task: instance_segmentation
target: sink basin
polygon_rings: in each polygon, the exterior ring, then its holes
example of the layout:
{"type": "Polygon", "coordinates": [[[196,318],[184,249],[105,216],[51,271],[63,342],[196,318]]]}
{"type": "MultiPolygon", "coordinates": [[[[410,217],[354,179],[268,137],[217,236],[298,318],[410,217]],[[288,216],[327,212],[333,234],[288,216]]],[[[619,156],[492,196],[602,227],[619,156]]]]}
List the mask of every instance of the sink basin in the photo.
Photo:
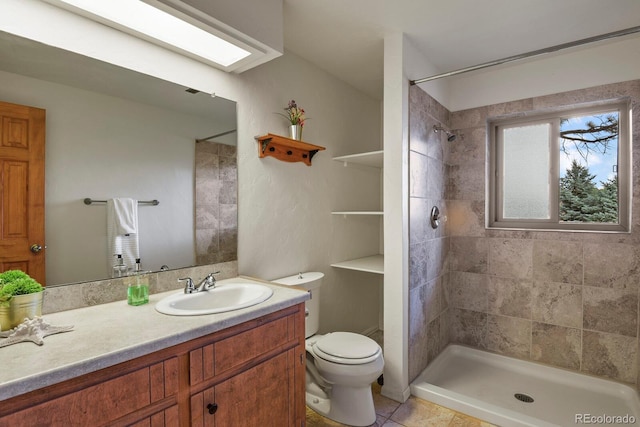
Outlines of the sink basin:
{"type": "Polygon", "coordinates": [[[251,283],[231,283],[229,284],[219,285],[214,288],[207,291],[198,292],[190,294],[179,293],[168,296],[159,301],[155,307],[157,311],[164,314],[180,316],[187,316],[202,315],[226,312],[245,308],[265,301],[271,297],[273,293],[272,289],[263,285],[251,283]]]}

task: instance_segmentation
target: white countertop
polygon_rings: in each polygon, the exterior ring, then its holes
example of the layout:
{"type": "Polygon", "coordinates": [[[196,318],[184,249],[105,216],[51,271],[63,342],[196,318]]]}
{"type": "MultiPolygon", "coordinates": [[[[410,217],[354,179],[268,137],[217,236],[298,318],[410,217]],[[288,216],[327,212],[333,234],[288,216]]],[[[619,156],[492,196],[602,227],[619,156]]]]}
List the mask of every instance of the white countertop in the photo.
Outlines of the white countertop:
{"type": "Polygon", "coordinates": [[[73,331],[47,336],[44,340],[44,345],[39,346],[31,342],[24,342],[0,348],[0,400],[6,399],[126,361],[230,327],[274,312],[307,300],[309,296],[307,292],[244,277],[220,280],[219,284],[231,283],[239,281],[265,284],[273,289],[274,293],[267,301],[247,308],[223,313],[198,316],[169,316],[155,311],[155,304],[164,297],[181,291],[173,291],[151,295],[149,303],[141,306],[129,306],[126,300],[100,305],[44,315],[44,320],[54,326],[74,325],[73,331]]]}

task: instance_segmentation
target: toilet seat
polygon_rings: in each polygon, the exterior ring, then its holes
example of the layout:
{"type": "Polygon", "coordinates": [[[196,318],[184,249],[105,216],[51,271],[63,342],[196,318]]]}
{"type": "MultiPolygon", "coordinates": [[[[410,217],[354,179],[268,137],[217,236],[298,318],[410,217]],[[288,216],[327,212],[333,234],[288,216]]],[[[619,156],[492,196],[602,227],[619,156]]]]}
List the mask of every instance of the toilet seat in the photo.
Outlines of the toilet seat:
{"type": "Polygon", "coordinates": [[[365,364],[373,361],[380,357],[381,350],[378,344],[370,338],[359,334],[346,332],[334,332],[326,335],[315,342],[312,346],[315,354],[319,357],[327,361],[340,364],[353,365],[365,364]]]}

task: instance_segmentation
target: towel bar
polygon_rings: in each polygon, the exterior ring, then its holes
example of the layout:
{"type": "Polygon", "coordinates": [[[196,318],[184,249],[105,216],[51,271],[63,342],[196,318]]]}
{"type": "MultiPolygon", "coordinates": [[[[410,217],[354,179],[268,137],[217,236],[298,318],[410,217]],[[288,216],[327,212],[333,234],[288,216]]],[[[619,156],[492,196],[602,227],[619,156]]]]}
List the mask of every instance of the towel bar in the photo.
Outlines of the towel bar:
{"type": "MultiPolygon", "coordinates": [[[[90,205],[93,203],[107,203],[107,200],[94,200],[90,198],[86,198],[83,200],[85,205],[90,205]]],[[[155,199],[154,200],[146,201],[138,201],[138,204],[149,204],[154,206],[159,205],[159,201],[155,199]]]]}

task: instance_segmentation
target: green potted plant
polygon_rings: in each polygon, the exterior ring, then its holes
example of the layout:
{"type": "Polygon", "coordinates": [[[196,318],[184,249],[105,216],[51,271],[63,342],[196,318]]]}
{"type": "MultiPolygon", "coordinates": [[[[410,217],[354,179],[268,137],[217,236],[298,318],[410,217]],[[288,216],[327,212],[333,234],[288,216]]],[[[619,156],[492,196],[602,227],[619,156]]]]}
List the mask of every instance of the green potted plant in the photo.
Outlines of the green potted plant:
{"type": "Polygon", "coordinates": [[[42,311],[43,291],[42,285],[25,273],[19,270],[8,270],[0,274],[0,331],[8,330],[17,326],[24,321],[25,318],[33,318],[41,315],[42,311]]]}

